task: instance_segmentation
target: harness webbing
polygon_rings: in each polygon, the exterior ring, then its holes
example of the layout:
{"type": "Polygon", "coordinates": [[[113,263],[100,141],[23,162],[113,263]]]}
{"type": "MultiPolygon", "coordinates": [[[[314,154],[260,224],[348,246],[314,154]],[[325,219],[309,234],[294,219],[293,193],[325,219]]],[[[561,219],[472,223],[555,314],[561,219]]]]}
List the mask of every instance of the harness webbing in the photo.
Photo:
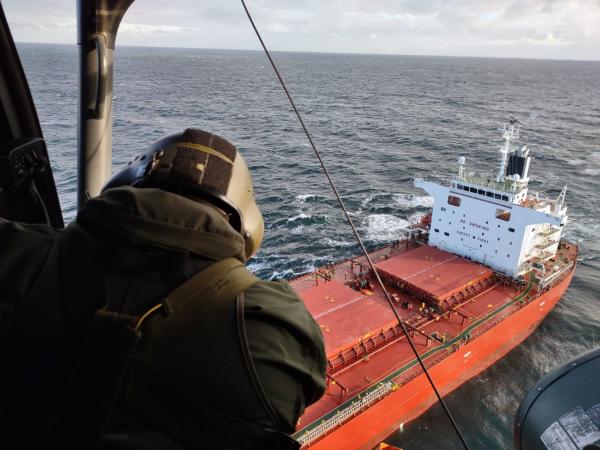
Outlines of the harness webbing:
{"type": "Polygon", "coordinates": [[[94,449],[99,447],[102,435],[109,421],[123,387],[128,367],[143,338],[143,321],[158,314],[171,315],[184,308],[190,302],[198,301],[207,314],[212,310],[219,309],[223,303],[233,300],[241,293],[257,282],[258,278],[249,272],[241,262],[234,258],[228,258],[213,264],[189,279],[166,296],[160,304],[137,316],[127,315],[105,309],[97,310],[90,323],[77,367],[75,368],[66,400],[62,408],[61,420],[55,437],[63,448],[83,448],[94,449]]]}

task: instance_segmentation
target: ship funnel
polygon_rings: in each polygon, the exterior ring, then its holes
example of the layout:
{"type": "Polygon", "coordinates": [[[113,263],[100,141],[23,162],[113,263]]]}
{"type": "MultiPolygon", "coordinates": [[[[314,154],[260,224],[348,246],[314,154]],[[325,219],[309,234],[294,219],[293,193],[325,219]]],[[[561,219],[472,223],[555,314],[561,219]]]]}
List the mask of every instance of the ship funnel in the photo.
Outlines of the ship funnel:
{"type": "Polygon", "coordinates": [[[528,181],[529,171],[531,160],[531,156],[529,156],[530,149],[525,145],[524,145],[517,150],[512,153],[508,156],[507,165],[505,175],[515,180],[515,175],[519,176],[518,180],[528,181]]]}
{"type": "Polygon", "coordinates": [[[527,146],[528,145],[522,145],[519,150],[518,155],[519,156],[523,157],[527,157],[529,154],[529,150],[527,146]]]}
{"type": "Polygon", "coordinates": [[[518,120],[511,116],[508,126],[505,124],[503,128],[503,139],[505,140],[505,144],[500,148],[501,158],[499,170],[496,179],[497,182],[503,182],[505,175],[512,175],[504,172],[507,170],[508,155],[511,150],[511,140],[519,138],[519,124],[518,120]]]}

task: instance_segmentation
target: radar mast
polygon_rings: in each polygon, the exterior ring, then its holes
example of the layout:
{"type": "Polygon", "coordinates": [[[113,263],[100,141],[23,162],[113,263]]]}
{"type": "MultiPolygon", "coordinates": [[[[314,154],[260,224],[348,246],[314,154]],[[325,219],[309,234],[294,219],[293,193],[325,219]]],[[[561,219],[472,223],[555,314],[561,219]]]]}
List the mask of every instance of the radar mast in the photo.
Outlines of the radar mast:
{"type": "Polygon", "coordinates": [[[499,183],[504,181],[508,155],[512,151],[511,140],[519,138],[519,129],[520,131],[519,121],[515,117],[511,117],[508,124],[503,124],[503,139],[505,140],[505,144],[500,148],[501,160],[498,174],[495,181],[499,183]]]}

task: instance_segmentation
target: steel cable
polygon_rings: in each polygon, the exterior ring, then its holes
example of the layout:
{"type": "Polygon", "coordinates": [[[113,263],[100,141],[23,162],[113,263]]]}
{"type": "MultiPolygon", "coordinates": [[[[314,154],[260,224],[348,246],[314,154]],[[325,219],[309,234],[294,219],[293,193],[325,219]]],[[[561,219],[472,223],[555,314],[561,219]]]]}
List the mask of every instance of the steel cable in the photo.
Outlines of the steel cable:
{"type": "Polygon", "coordinates": [[[329,183],[352,231],[359,244],[364,255],[392,311],[409,343],[412,350],[415,355],[435,394],[445,413],[450,421],[464,448],[470,450],[458,426],[433,381],[412,339],[404,322],[399,315],[387,290],[369,255],[363,242],[351,218],[328,170],[318,150],[282,77],[263,40],[246,5],[244,0],[241,0],[244,10],[277,77],[312,148],[329,183]]]}

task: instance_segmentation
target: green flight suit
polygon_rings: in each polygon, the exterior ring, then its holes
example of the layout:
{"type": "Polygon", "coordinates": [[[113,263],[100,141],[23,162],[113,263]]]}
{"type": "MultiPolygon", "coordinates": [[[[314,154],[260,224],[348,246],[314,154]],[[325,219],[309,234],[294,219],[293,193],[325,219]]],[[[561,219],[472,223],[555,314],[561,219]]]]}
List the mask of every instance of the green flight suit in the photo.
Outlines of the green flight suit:
{"type": "MultiPolygon", "coordinates": [[[[159,189],[123,187],[109,190],[86,203],[74,222],[64,230],[0,221],[0,355],[4,363],[0,381],[7,396],[0,409],[0,432],[7,436],[20,436],[24,441],[50,435],[60,417],[60,405],[66,394],[92,314],[100,307],[138,317],[188,279],[218,261],[233,257],[245,263],[244,241],[215,208],[159,189]]],[[[127,377],[109,428],[141,430],[154,439],[158,448],[254,448],[263,428],[292,433],[304,408],[322,396],[325,386],[325,355],[321,331],[293,290],[284,282],[259,281],[243,292],[243,303],[228,302],[209,318],[181,315],[181,324],[165,340],[143,347],[127,377]],[[244,362],[243,342],[251,358],[244,362]]],[[[144,335],[152,336],[154,316],[150,318],[144,335]]]]}

